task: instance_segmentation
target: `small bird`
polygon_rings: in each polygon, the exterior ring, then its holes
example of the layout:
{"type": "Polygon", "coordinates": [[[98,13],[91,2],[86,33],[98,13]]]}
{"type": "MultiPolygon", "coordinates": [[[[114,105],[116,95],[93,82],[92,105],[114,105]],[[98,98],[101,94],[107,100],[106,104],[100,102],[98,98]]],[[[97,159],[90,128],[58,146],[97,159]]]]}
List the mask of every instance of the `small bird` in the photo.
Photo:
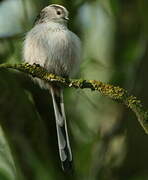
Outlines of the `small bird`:
{"type": "MultiPolygon", "coordinates": [[[[24,61],[30,64],[34,64],[34,63],[38,64],[43,67],[49,72],[63,77],[70,77],[74,75],[78,70],[80,65],[81,51],[81,44],[80,40],[77,35],[70,31],[67,26],[68,19],[68,12],[66,8],[60,5],[56,4],[52,4],[44,8],[37,17],[35,23],[34,27],[27,33],[24,43],[23,52],[24,61]]],[[[66,118],[65,114],[63,96],[63,89],[56,85],[50,84],[42,80],[36,78],[35,81],[37,81],[39,85],[43,88],[48,89],[51,94],[52,98],[55,116],[57,134],[59,153],[60,159],[62,164],[62,168],[65,172],[71,169],[72,161],[72,154],[68,135],[66,118]]]]}

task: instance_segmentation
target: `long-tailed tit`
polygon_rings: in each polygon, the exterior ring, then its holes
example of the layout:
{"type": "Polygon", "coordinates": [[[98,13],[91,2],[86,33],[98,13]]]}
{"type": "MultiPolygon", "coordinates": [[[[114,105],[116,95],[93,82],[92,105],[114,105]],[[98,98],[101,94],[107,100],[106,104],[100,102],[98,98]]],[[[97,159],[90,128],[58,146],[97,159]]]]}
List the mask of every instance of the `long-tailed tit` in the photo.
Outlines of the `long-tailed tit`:
{"type": "MultiPolygon", "coordinates": [[[[30,64],[36,63],[40,65],[45,68],[49,73],[53,73],[60,76],[64,77],[68,77],[74,74],[78,70],[80,62],[81,47],[79,38],[72,32],[67,28],[68,12],[66,8],[60,5],[53,4],[44,8],[41,12],[37,18],[34,26],[27,34],[25,39],[23,52],[24,56],[24,60],[30,64]]],[[[36,80],[42,88],[45,88],[50,90],[53,102],[56,124],[58,142],[60,159],[64,170],[68,170],[71,166],[72,158],[71,148],[70,146],[67,128],[66,118],[64,109],[63,96],[63,90],[62,88],[52,84],[50,84],[39,79],[36,80]]]]}

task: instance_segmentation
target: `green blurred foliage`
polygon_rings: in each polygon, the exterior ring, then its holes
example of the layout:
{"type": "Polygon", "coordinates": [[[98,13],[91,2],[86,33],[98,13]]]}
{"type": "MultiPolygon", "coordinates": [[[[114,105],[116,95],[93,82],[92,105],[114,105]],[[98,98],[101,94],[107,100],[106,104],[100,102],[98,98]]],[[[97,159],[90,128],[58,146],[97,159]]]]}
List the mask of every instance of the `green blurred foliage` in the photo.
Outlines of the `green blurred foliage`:
{"type": "MultiPolygon", "coordinates": [[[[74,172],[66,175],[61,169],[58,153],[55,123],[53,109],[50,94],[33,83],[31,79],[23,74],[15,71],[4,70],[0,70],[0,121],[1,125],[0,134],[0,180],[11,180],[15,179],[22,180],[74,180],[98,180],[144,180],[148,179],[147,163],[148,159],[148,137],[141,128],[135,116],[121,105],[116,103],[105,97],[101,97],[98,93],[87,90],[82,90],[66,89],[64,96],[70,136],[74,160],[74,172]]],[[[42,8],[52,3],[58,3],[67,7],[70,13],[70,17],[69,28],[73,31],[78,34],[82,41],[83,47],[83,51],[82,62],[80,72],[77,77],[100,80],[124,87],[130,92],[140,98],[146,107],[148,107],[148,100],[147,96],[148,88],[147,81],[148,73],[147,69],[148,65],[148,43],[147,39],[148,35],[148,2],[145,0],[126,0],[122,1],[118,0],[50,0],[42,0],[38,1],[34,0],[4,0],[0,2],[0,63],[18,63],[22,61],[22,53],[23,41],[26,33],[33,25],[33,21],[42,8]]]]}

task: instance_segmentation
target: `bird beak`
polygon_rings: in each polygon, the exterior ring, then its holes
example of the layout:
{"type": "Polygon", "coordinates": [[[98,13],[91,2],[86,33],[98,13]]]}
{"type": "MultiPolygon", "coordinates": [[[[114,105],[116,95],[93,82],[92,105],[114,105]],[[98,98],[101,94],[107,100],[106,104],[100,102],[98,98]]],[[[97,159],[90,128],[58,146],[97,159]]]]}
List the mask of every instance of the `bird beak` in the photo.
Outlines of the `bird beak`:
{"type": "Polygon", "coordinates": [[[64,19],[68,21],[70,19],[68,17],[64,17],[64,19]]]}

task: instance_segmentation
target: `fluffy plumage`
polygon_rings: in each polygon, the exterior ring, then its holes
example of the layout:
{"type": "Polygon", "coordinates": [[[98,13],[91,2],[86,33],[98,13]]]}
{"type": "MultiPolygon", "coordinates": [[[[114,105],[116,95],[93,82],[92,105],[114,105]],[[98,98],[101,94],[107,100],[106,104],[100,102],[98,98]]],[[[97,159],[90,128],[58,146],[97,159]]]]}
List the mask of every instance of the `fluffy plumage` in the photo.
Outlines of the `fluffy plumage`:
{"type": "MultiPolygon", "coordinates": [[[[54,4],[44,8],[36,20],[35,25],[27,34],[25,39],[23,53],[25,62],[32,64],[34,63],[39,64],[43,67],[46,68],[49,73],[53,73],[60,76],[66,77],[74,75],[77,71],[80,63],[80,59],[81,45],[79,38],[72,32],[67,28],[68,12],[65,7],[58,5],[54,4]]],[[[55,114],[57,133],[59,149],[60,158],[62,163],[63,170],[68,170],[72,161],[72,155],[69,140],[67,128],[66,118],[64,109],[63,94],[63,90],[58,87],[53,86],[48,84],[41,80],[36,79],[40,86],[47,89],[50,89],[52,97],[55,114]]]]}

